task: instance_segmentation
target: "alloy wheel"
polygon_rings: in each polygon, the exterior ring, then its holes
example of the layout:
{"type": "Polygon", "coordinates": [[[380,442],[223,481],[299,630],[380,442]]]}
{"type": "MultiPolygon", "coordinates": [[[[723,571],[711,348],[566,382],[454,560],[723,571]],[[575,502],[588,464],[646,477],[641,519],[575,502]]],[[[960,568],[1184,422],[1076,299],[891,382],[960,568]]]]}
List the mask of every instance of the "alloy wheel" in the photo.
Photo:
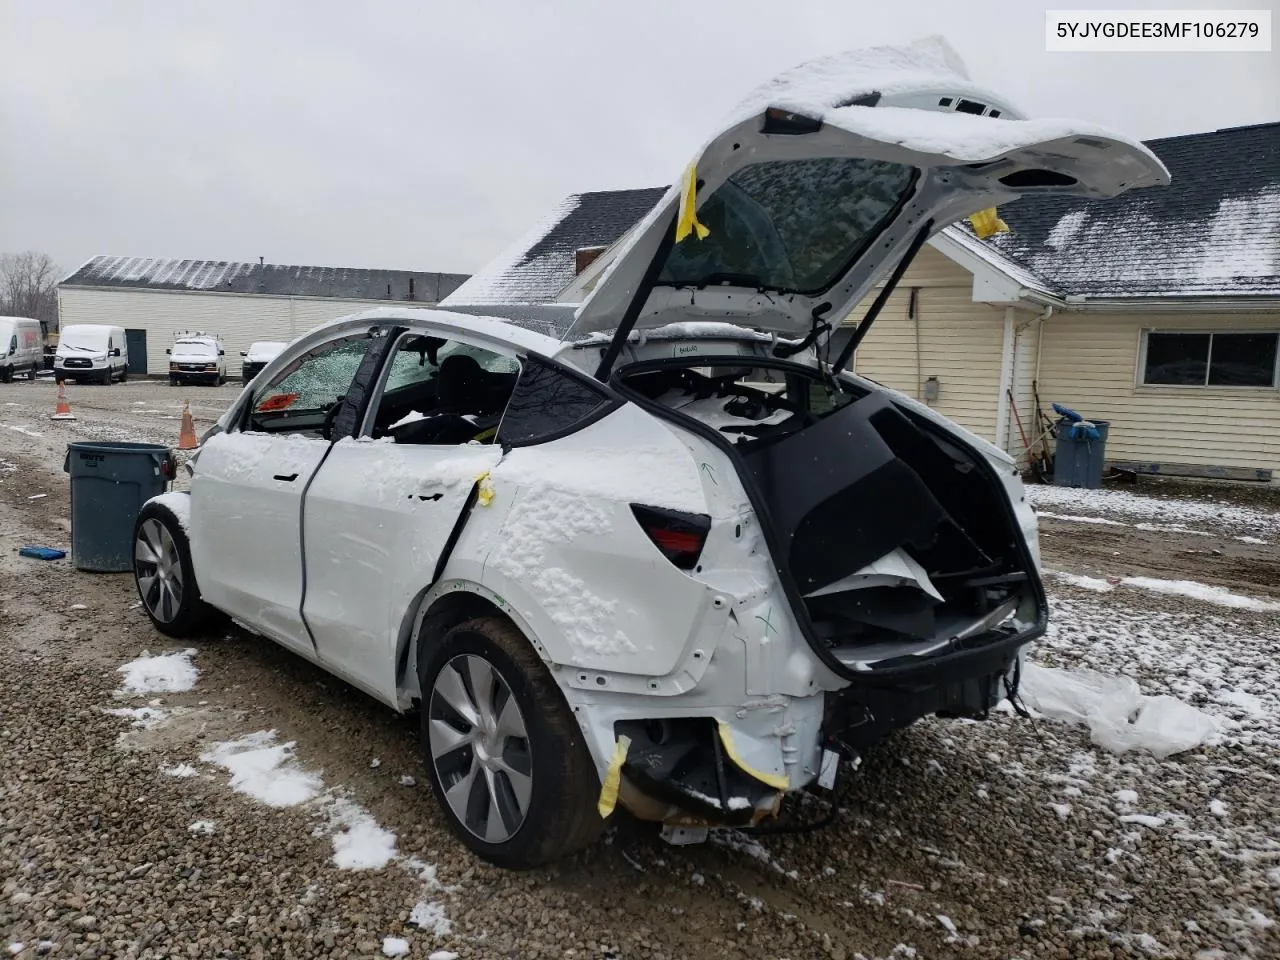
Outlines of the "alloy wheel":
{"type": "Polygon", "coordinates": [[[508,682],[488,660],[475,654],[460,654],[445,664],[435,678],[428,706],[429,751],[445,799],[454,815],[473,835],[488,843],[499,844],[510,840],[522,826],[528,813],[533,784],[528,728],[508,682]]]}
{"type": "Polygon", "coordinates": [[[150,517],[141,524],[135,543],[135,573],[141,596],[151,614],[156,620],[166,623],[172,622],[177,616],[183,599],[184,585],[181,561],[175,542],[166,527],[156,519],[150,517]]]}

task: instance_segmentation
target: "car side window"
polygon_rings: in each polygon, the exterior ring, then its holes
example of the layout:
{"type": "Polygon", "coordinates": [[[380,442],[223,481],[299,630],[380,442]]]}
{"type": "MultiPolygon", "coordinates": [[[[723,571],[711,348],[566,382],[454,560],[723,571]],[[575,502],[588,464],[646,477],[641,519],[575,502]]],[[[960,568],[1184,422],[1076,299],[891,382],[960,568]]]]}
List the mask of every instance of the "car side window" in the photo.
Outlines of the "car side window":
{"type": "Polygon", "coordinates": [[[248,429],[269,432],[311,432],[322,434],[327,422],[341,405],[372,342],[368,335],[323,345],[290,363],[254,395],[248,419],[248,429]]]}
{"type": "Polygon", "coordinates": [[[615,405],[616,401],[604,388],[534,356],[524,359],[522,371],[502,422],[498,438],[504,445],[525,445],[554,439],[582,426],[615,405]]]}
{"type": "Polygon", "coordinates": [[[454,445],[471,442],[493,443],[497,429],[520,374],[520,364],[513,356],[439,337],[410,333],[402,336],[393,353],[381,395],[370,417],[372,437],[391,439],[400,444],[454,445]]]}

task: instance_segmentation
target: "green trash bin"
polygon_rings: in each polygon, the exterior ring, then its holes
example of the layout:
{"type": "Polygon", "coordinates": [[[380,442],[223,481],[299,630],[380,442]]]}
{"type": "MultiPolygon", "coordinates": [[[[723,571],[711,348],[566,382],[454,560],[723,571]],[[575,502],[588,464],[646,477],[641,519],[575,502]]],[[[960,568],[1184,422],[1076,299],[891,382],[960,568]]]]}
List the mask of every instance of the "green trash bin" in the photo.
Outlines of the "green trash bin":
{"type": "Polygon", "coordinates": [[[137,442],[76,442],[68,445],[64,471],[70,475],[72,561],[77,569],[95,572],[124,572],[133,569],[133,535],[135,522],[142,505],[151,498],[164,492],[174,473],[174,461],[170,448],[163,445],[137,442]]]}

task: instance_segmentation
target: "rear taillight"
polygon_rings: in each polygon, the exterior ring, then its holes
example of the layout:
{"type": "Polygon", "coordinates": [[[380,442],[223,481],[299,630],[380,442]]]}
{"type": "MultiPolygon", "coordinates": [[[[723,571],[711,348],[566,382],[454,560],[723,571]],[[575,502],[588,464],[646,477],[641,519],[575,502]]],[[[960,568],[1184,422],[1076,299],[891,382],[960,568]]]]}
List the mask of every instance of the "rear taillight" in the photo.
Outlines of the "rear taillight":
{"type": "Polygon", "coordinates": [[[680,569],[689,570],[696,566],[710,528],[710,517],[700,514],[694,514],[638,504],[631,504],[632,511],[641,527],[664,556],[680,569]]]}

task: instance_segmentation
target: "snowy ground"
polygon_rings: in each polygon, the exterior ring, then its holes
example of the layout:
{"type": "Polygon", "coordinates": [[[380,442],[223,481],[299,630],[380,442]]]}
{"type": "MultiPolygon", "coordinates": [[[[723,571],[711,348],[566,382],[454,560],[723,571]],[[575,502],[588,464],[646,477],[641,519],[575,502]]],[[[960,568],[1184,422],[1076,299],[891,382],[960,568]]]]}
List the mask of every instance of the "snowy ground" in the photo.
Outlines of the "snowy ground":
{"type": "Polygon", "coordinates": [[[417,757],[414,725],[273,646],[235,633],[168,645],[146,625],[127,577],[78,574],[67,563],[20,560],[13,549],[27,541],[67,546],[65,444],[71,438],[176,440],[182,398],[191,397],[199,431],[236,392],[231,388],[180,392],[155,383],[69,389],[76,423],[52,424],[53,385],[0,385],[0,677],[0,946],[19,956],[311,956],[716,958],[1183,957],[1205,960],[1280,955],[1280,666],[1280,507],[1271,495],[1145,485],[1099,494],[1035,488],[1054,624],[1035,655],[1034,722],[1000,711],[988,723],[930,720],[878,748],[841,788],[838,822],[820,833],[775,838],[726,833],[705,847],[673,849],[624,823],[597,849],[548,871],[513,876],[465,855],[440,824],[417,757]],[[1118,701],[1141,711],[1160,696],[1177,698],[1209,743],[1160,758],[1147,747],[1118,753],[1095,721],[1118,701]],[[1057,670],[1131,679],[1137,688],[1113,687],[1074,725],[1043,691],[1070,692],[1057,670]]]}

